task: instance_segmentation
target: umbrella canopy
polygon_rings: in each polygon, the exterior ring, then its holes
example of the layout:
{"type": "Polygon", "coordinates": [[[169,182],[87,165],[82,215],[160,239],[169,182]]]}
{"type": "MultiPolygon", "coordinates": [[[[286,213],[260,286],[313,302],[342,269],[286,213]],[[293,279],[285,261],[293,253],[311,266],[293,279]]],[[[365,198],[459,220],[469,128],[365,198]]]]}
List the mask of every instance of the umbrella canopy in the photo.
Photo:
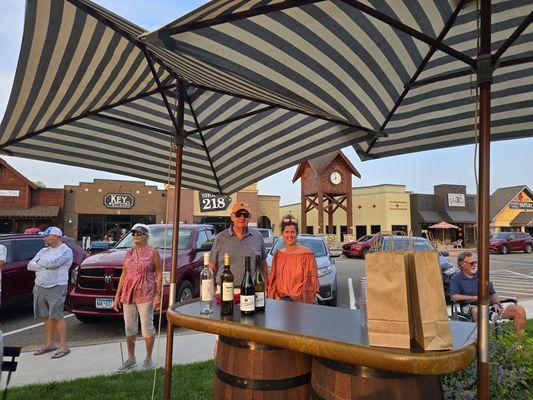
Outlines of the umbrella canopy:
{"type": "Polygon", "coordinates": [[[442,222],[429,226],[429,228],[438,229],[459,229],[459,227],[449,223],[442,221],[442,222]]]}
{"type": "Polygon", "coordinates": [[[307,159],[347,146],[357,140],[376,135],[345,121],[337,122],[327,116],[313,114],[317,110],[266,89],[255,88],[244,79],[230,72],[218,71],[208,64],[187,54],[181,55],[140,42],[138,38],[145,30],[89,1],[83,0],[28,0],[27,5],[23,40],[12,92],[0,129],[0,154],[29,158],[112,172],[160,182],[174,182],[175,143],[176,131],[185,140],[182,161],[182,186],[212,192],[232,193],[267,176],[307,159]],[[183,130],[176,124],[177,80],[187,83],[183,130]],[[239,96],[232,95],[228,89],[238,89],[239,96]]]}
{"type": "MultiPolygon", "coordinates": [[[[401,2],[391,0],[362,2],[353,0],[245,2],[238,0],[214,0],[183,17],[143,37],[145,41],[178,54],[188,54],[214,66],[212,74],[231,72],[262,88],[291,99],[303,109],[313,109],[315,113],[380,132],[384,136],[353,144],[361,159],[377,158],[431,149],[474,143],[474,118],[476,106],[476,69],[485,68],[490,75],[491,59],[487,65],[477,63],[478,44],[477,1],[434,0],[401,2]]],[[[533,27],[529,25],[532,19],[533,3],[528,0],[492,1],[492,50],[495,54],[494,63],[497,67],[492,88],[492,140],[531,136],[533,123],[533,27]]]]}

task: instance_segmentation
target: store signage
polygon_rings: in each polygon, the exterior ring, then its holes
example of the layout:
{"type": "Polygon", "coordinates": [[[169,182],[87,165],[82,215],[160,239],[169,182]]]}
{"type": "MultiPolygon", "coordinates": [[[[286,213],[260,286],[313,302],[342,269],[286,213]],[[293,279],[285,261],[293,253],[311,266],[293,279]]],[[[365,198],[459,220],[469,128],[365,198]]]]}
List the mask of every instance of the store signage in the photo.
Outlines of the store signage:
{"type": "Polygon", "coordinates": [[[226,196],[216,195],[211,193],[205,192],[199,192],[200,210],[201,212],[212,211],[226,210],[231,202],[231,196],[226,196]]]}
{"type": "Polygon", "coordinates": [[[527,201],[523,201],[517,202],[515,201],[510,203],[509,208],[514,209],[533,210],[533,202],[527,201]]]}
{"type": "Polygon", "coordinates": [[[464,207],[466,206],[465,199],[465,194],[448,193],[448,206],[455,207],[464,207]]]}
{"type": "Polygon", "coordinates": [[[135,202],[134,198],[131,194],[125,193],[109,193],[104,196],[104,204],[107,208],[114,209],[129,209],[133,207],[135,202]]]}
{"type": "Polygon", "coordinates": [[[0,196],[7,197],[19,197],[20,195],[20,191],[18,190],[0,190],[0,196]]]}

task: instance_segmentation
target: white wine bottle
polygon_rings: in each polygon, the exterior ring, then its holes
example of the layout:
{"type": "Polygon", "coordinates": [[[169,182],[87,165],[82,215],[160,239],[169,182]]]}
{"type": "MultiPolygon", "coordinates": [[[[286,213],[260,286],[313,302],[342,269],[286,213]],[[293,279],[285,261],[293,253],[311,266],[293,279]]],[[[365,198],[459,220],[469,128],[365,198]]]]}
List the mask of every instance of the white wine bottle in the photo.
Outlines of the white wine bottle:
{"type": "Polygon", "coordinates": [[[245,270],[243,278],[240,289],[240,310],[242,315],[249,315],[254,314],[255,310],[255,290],[251,272],[251,258],[247,256],[245,259],[245,270]]]}
{"type": "Polygon", "coordinates": [[[261,256],[257,255],[256,257],[255,266],[254,288],[255,290],[255,307],[256,311],[265,311],[265,285],[264,278],[262,272],[262,267],[261,256]]]}
{"type": "Polygon", "coordinates": [[[224,253],[224,269],[221,275],[221,292],[222,290],[221,308],[220,315],[232,315],[234,311],[233,303],[234,299],[234,276],[230,269],[230,258],[228,253],[224,253]]]}
{"type": "Polygon", "coordinates": [[[212,314],[214,310],[214,296],[215,292],[214,277],[213,271],[209,267],[209,259],[210,253],[205,251],[204,256],[204,267],[201,272],[200,277],[200,294],[201,298],[200,305],[200,314],[212,314]]]}

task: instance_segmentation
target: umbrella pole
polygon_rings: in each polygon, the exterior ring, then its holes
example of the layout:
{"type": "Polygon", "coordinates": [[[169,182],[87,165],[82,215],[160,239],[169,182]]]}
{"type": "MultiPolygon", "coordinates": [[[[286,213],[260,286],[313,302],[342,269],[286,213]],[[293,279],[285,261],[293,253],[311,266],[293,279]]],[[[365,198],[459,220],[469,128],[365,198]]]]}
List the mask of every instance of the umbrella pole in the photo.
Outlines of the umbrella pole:
{"type": "Polygon", "coordinates": [[[489,341],[488,334],[489,326],[488,322],[489,304],[489,223],[490,159],[490,106],[492,75],[493,70],[491,52],[491,7],[490,0],[481,0],[480,46],[477,69],[478,84],[480,93],[479,136],[479,187],[478,196],[479,200],[478,217],[479,234],[478,239],[478,259],[479,263],[478,282],[478,351],[477,374],[477,393],[478,399],[489,400],[489,341]]]}
{"type": "MultiPolygon", "coordinates": [[[[168,303],[168,309],[174,304],[176,297],[176,275],[178,256],[179,230],[180,204],[182,170],[183,140],[182,132],[177,132],[176,139],[175,179],[173,214],[173,224],[172,247],[170,285],[170,291],[168,303]]],[[[167,332],[165,364],[164,399],[170,400],[173,350],[174,327],[170,320],[167,319],[167,332]]],[[[179,89],[178,112],[177,118],[178,124],[178,128],[182,131],[184,124],[185,85],[180,80],[179,89]]]]}

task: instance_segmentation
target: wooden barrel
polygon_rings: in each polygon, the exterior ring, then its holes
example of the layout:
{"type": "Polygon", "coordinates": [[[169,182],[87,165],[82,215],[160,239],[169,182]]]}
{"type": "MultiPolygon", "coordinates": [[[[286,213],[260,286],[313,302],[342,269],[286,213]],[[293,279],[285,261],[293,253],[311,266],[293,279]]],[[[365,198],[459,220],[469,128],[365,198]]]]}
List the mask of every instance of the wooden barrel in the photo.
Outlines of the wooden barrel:
{"type": "Polygon", "coordinates": [[[220,400],[308,400],[311,375],[311,356],[262,344],[220,336],[216,357],[215,386],[215,399],[220,400]]]}
{"type": "Polygon", "coordinates": [[[311,400],[349,400],[362,399],[367,400],[398,399],[421,400],[437,400],[443,398],[441,385],[438,376],[426,376],[405,374],[356,366],[319,358],[313,358],[312,364],[311,393],[311,400]]]}

